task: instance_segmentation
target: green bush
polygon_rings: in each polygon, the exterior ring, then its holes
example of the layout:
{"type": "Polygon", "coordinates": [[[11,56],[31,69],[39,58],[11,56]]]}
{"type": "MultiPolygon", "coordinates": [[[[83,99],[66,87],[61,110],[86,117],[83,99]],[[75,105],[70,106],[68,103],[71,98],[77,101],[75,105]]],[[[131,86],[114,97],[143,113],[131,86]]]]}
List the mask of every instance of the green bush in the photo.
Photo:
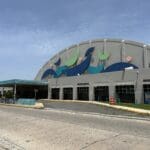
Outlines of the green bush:
{"type": "Polygon", "coordinates": [[[5,91],[3,96],[6,98],[13,98],[13,91],[5,91]]]}

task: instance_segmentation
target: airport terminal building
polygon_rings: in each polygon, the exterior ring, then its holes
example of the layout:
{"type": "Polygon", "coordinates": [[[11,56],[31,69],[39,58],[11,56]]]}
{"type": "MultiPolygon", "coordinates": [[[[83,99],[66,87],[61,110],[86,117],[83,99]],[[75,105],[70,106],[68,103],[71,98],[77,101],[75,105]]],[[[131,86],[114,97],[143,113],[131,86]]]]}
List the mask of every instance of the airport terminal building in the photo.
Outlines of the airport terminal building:
{"type": "Polygon", "coordinates": [[[109,98],[112,97],[122,102],[133,103],[150,103],[150,46],[145,44],[132,41],[125,40],[109,39],[99,39],[97,40],[93,40],[80,43],[81,44],[74,45],[61,51],[49,60],[39,71],[35,79],[35,80],[40,81],[48,81],[48,98],[51,99],[77,100],[98,101],[109,101],[109,98]]]}
{"type": "Polygon", "coordinates": [[[36,76],[34,80],[22,80],[16,79],[4,81],[0,81],[0,94],[3,99],[3,93],[11,89],[13,96],[11,96],[14,100],[18,100],[19,98],[52,99],[74,100],[97,101],[108,101],[113,98],[117,101],[127,103],[145,103],[150,104],[150,45],[146,45],[142,43],[127,40],[111,39],[100,39],[96,40],[92,40],[83,42],[65,49],[61,51],[49,60],[39,71],[36,76]]]}
{"type": "Polygon", "coordinates": [[[118,100],[122,102],[137,103],[149,103],[150,95],[150,46],[145,44],[133,41],[124,40],[108,39],[100,39],[98,40],[94,40],[83,42],[77,45],[74,45],[61,51],[53,57],[41,68],[36,77],[35,80],[48,81],[48,99],[60,99],[79,100],[102,101],[108,101],[111,96],[118,100]]]}

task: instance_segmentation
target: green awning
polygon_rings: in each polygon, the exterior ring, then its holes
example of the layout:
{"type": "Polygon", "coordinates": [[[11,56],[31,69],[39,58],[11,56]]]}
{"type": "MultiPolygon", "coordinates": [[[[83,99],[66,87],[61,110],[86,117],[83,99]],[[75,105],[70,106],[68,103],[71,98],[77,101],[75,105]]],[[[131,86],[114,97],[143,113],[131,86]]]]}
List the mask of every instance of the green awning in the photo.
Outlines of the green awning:
{"type": "Polygon", "coordinates": [[[46,82],[39,81],[33,80],[23,80],[17,79],[13,79],[11,80],[0,81],[0,85],[1,87],[4,86],[12,86],[16,84],[17,85],[29,85],[40,86],[44,86],[45,84],[45,86],[49,84],[46,82]]]}

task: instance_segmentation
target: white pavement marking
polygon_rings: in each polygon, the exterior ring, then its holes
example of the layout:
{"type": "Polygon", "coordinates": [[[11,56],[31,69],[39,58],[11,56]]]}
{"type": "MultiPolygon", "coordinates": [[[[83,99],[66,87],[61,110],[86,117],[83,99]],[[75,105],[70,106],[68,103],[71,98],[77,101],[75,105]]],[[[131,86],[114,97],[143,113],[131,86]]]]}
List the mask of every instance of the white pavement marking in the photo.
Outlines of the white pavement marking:
{"type": "Polygon", "coordinates": [[[142,120],[145,121],[143,120],[147,121],[150,121],[150,118],[137,117],[131,116],[117,115],[112,115],[99,113],[87,112],[83,112],[75,111],[64,109],[58,109],[60,110],[53,108],[44,108],[44,110],[49,111],[50,111],[58,113],[71,114],[77,114],[83,116],[98,117],[109,117],[113,118],[111,117],[118,118],[129,119],[142,120]]]}
{"type": "Polygon", "coordinates": [[[24,148],[14,143],[7,138],[3,137],[0,137],[0,150],[2,149],[3,150],[26,150],[24,148]]]}

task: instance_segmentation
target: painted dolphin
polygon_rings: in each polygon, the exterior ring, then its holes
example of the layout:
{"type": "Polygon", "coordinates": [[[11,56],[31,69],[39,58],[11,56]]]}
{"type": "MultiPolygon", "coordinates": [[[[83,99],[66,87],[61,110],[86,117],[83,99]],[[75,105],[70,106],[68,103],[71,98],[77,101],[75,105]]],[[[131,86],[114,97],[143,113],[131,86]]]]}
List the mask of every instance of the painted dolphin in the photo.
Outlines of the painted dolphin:
{"type": "Polygon", "coordinates": [[[103,72],[109,72],[120,71],[124,70],[124,69],[129,67],[133,67],[133,69],[138,69],[138,67],[132,64],[124,62],[117,62],[119,63],[115,63],[107,67],[103,72]]]}
{"type": "Polygon", "coordinates": [[[56,74],[57,75],[54,75],[55,78],[60,77],[65,71],[68,67],[66,66],[62,66],[58,68],[57,67],[56,74]]]}
{"type": "Polygon", "coordinates": [[[56,74],[56,72],[52,69],[47,69],[43,74],[41,78],[42,80],[50,75],[55,76],[56,74]]]}
{"type": "Polygon", "coordinates": [[[89,66],[87,70],[88,73],[91,74],[96,74],[102,72],[104,69],[104,65],[102,64],[99,65],[95,67],[96,66],[89,66]]]}
{"type": "Polygon", "coordinates": [[[72,68],[67,69],[65,70],[65,74],[68,76],[76,76],[85,72],[88,67],[90,63],[91,59],[92,56],[90,55],[88,55],[85,60],[78,65],[72,68]]]}
{"type": "Polygon", "coordinates": [[[61,58],[59,58],[54,64],[57,66],[59,66],[61,63],[61,58]]]}
{"type": "Polygon", "coordinates": [[[91,54],[92,54],[95,48],[96,47],[91,47],[88,49],[87,50],[85,54],[85,58],[86,57],[91,54]]]}

